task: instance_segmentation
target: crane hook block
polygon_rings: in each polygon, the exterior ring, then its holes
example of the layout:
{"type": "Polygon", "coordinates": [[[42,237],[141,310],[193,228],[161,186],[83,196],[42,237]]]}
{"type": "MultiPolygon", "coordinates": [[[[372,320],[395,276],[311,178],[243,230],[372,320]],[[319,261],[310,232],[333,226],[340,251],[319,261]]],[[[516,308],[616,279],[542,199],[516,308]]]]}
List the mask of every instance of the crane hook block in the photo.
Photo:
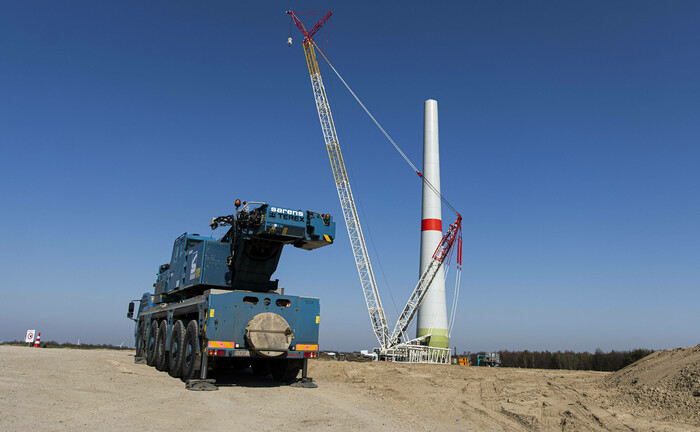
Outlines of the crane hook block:
{"type": "Polygon", "coordinates": [[[290,36],[287,41],[289,47],[290,46],[292,45],[292,39],[290,36]]]}

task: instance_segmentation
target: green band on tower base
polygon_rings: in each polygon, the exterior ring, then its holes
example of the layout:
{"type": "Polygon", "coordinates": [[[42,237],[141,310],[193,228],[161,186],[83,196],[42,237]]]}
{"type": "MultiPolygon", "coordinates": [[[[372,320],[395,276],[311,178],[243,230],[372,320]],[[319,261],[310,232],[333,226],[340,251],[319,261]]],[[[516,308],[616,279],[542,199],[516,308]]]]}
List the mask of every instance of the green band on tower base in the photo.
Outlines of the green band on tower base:
{"type": "Polygon", "coordinates": [[[419,328],[417,332],[417,338],[429,334],[433,334],[430,338],[429,345],[430,347],[443,348],[449,348],[449,339],[446,329],[433,329],[419,328]]]}

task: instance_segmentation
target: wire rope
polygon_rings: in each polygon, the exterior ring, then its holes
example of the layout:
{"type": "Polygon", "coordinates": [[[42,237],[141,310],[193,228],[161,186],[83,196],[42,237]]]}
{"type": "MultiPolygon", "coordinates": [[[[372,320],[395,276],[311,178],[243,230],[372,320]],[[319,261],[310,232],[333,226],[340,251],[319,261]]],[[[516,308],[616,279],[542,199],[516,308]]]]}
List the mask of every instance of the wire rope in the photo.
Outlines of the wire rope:
{"type": "MultiPolygon", "coordinates": [[[[410,159],[396,143],[380,123],[376,119],[332,64],[318,45],[311,38],[310,42],[319,51],[326,62],[353,97],[378,128],[404,160],[422,180],[423,184],[427,186],[446,206],[451,211],[458,216],[458,225],[462,217],[451,204],[437,189],[417,168],[410,159]]],[[[455,280],[455,289],[453,295],[453,300],[447,325],[447,337],[450,338],[455,322],[461,277],[461,226],[459,225],[454,227],[459,230],[458,234],[457,273],[455,280]]],[[[449,271],[451,258],[453,251],[451,247],[446,260],[445,277],[449,271]]],[[[372,234],[368,231],[376,255],[378,255],[375,243],[372,234]]],[[[383,275],[388,288],[388,282],[384,273],[383,266],[379,263],[383,275]]],[[[390,290],[389,289],[389,293],[395,308],[397,308],[390,290]]],[[[364,217],[364,208],[360,202],[361,211],[364,217]]],[[[405,340],[406,336],[405,332],[402,332],[401,337],[405,340]]],[[[324,48],[328,44],[324,42],[324,48]]]]}
{"type": "MultiPolygon", "coordinates": [[[[376,244],[374,240],[371,227],[363,206],[358,184],[353,180],[355,191],[353,195],[355,196],[360,209],[366,230],[370,238],[370,242],[374,251],[374,256],[378,264],[388,293],[397,316],[399,315],[399,311],[388,281],[376,244]]],[[[337,122],[340,126],[340,134],[341,142],[345,142],[342,124],[342,116],[339,108],[337,105],[335,109],[337,122]]],[[[344,159],[349,169],[349,180],[356,178],[354,172],[350,157],[344,159]]],[[[333,84],[331,84],[331,93],[334,92],[333,84]]],[[[349,153],[346,146],[345,154],[349,156],[349,153]]]]}
{"type": "MultiPolygon", "coordinates": [[[[311,41],[321,54],[329,66],[369,117],[380,130],[406,162],[419,176],[426,186],[427,185],[454,214],[459,215],[455,208],[451,205],[430,181],[424,177],[422,173],[417,168],[386,131],[371,113],[331,63],[317,44],[313,41],[311,41]]],[[[455,282],[453,297],[447,329],[447,336],[450,338],[455,322],[457,307],[461,282],[461,261],[458,266],[455,282]]],[[[450,250],[446,272],[449,271],[449,261],[453,251],[450,250]]],[[[405,332],[401,337],[406,338],[405,332]]],[[[461,247],[461,241],[458,247],[461,247]]]]}
{"type": "Polygon", "coordinates": [[[422,180],[441,200],[451,211],[457,215],[460,215],[457,211],[446,199],[429,180],[425,178],[421,172],[417,168],[386,131],[371,113],[331,63],[317,44],[312,40],[313,45],[317,48],[330,67],[362,108],[393,146],[406,162],[422,180]]]}

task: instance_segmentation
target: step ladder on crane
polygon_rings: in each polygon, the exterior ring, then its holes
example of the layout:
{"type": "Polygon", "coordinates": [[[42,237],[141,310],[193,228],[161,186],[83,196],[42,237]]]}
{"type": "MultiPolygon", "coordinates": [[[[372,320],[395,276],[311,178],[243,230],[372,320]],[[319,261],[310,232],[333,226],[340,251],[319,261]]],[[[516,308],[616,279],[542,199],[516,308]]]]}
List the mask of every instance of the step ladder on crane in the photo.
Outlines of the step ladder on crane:
{"type": "MultiPolygon", "coordinates": [[[[291,19],[304,36],[302,43],[310,76],[314,98],[342,210],[372,327],[380,346],[377,350],[380,359],[398,362],[450,364],[451,358],[451,349],[431,347],[423,343],[431,336],[430,334],[414,339],[407,338],[406,331],[419,308],[435,276],[444,263],[449,261],[455,245],[457,250],[457,291],[461,272],[462,246],[461,227],[462,217],[454,208],[429,182],[401,150],[362,103],[314,42],[313,37],[331,17],[332,12],[328,11],[308,32],[298,17],[300,15],[317,15],[319,12],[301,12],[287,11],[291,19]],[[442,238],[429,264],[421,275],[418,282],[398,319],[393,331],[389,331],[386,316],[379,294],[342,154],[329,103],[323,83],[316,55],[317,49],[353,96],[396,149],[426,185],[437,194],[446,205],[457,215],[457,219],[449,228],[442,238]]],[[[287,42],[292,45],[290,22],[290,35],[287,42]]]]}

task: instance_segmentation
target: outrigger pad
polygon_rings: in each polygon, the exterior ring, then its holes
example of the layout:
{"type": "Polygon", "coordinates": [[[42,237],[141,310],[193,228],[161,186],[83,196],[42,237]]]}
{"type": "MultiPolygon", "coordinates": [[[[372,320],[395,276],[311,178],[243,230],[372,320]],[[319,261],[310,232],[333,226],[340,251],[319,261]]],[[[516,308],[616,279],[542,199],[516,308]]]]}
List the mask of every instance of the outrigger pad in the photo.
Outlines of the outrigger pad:
{"type": "Polygon", "coordinates": [[[134,363],[137,364],[144,364],[146,363],[146,359],[143,357],[134,357],[134,363]]]}
{"type": "Polygon", "coordinates": [[[289,385],[290,387],[307,388],[318,388],[318,385],[314,383],[312,378],[308,377],[302,377],[295,382],[289,385]]]}
{"type": "Polygon", "coordinates": [[[207,379],[203,380],[199,379],[190,379],[186,381],[186,389],[194,391],[215,391],[219,388],[214,384],[216,380],[214,379],[207,379]]]}

